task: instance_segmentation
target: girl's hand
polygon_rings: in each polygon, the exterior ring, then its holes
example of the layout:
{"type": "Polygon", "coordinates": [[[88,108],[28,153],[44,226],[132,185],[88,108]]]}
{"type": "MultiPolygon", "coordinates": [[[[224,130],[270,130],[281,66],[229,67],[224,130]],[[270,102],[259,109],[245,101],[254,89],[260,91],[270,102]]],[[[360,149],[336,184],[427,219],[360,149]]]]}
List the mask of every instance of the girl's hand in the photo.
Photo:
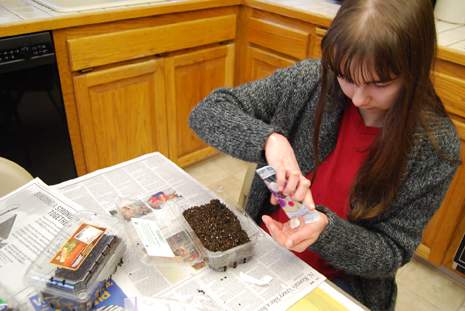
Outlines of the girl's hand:
{"type": "MultiPolygon", "coordinates": [[[[277,133],[273,133],[268,138],[265,145],[265,156],[269,165],[273,167],[276,172],[276,178],[279,189],[283,194],[288,195],[295,200],[299,202],[303,202],[305,206],[313,210],[315,209],[315,205],[313,199],[310,189],[310,182],[302,173],[299,167],[293,150],[286,137],[277,133]]],[[[277,200],[272,195],[271,200],[271,204],[277,204],[277,200]]]]}
{"type": "Polygon", "coordinates": [[[284,224],[276,221],[270,217],[265,215],[261,217],[274,240],[279,244],[295,252],[301,253],[314,243],[315,243],[328,224],[328,219],[326,215],[322,213],[319,213],[320,218],[316,221],[308,224],[303,223],[303,219],[300,219],[301,225],[294,229],[291,228],[288,222],[284,224]]]}

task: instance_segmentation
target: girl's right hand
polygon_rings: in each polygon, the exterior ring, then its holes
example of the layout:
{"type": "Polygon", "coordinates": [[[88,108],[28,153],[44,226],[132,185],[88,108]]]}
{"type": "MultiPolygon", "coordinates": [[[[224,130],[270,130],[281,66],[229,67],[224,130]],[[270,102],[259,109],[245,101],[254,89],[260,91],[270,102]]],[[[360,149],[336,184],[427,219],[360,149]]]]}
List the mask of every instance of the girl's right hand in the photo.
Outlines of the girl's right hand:
{"type": "MultiPolygon", "coordinates": [[[[276,172],[276,180],[279,187],[279,191],[286,195],[287,195],[299,202],[303,202],[309,209],[314,210],[315,206],[310,189],[310,182],[302,173],[297,162],[294,152],[286,137],[277,133],[273,133],[268,138],[265,145],[265,156],[268,164],[273,167],[276,172]]],[[[271,204],[277,204],[277,200],[272,195],[271,200],[271,204]]]]}

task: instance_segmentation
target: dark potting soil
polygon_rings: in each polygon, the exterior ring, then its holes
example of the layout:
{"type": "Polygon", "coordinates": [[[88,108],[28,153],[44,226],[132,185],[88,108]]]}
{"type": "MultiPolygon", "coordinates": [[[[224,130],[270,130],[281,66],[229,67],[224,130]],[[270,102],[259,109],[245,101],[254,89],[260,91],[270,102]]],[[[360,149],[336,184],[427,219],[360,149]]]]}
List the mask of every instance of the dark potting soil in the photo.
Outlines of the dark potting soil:
{"type": "Polygon", "coordinates": [[[192,207],[182,213],[184,217],[192,228],[202,243],[204,247],[211,251],[225,251],[234,247],[247,243],[249,239],[246,232],[242,229],[239,221],[235,215],[222,203],[219,200],[215,199],[204,205],[192,207]]]}

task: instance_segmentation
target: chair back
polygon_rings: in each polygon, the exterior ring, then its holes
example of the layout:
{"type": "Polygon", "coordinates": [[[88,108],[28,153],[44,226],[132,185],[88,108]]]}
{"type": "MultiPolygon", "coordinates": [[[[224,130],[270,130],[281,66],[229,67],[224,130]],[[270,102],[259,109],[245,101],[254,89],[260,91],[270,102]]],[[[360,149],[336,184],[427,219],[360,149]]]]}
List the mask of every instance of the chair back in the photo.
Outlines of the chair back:
{"type": "Polygon", "coordinates": [[[29,181],[33,179],[30,173],[28,172],[22,167],[14,162],[0,156],[0,197],[1,197],[10,192],[25,184],[29,181]]]}
{"type": "Polygon", "coordinates": [[[239,197],[238,202],[238,207],[241,209],[245,209],[249,196],[250,189],[255,175],[257,165],[254,163],[250,163],[247,168],[244,178],[239,197]]]}

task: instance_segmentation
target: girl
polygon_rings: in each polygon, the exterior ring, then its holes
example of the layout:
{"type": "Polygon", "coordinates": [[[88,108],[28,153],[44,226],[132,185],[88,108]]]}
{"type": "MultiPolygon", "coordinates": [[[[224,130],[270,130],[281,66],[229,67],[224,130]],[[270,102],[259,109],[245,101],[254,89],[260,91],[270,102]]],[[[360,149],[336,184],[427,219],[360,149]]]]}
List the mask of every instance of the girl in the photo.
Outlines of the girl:
{"type": "Polygon", "coordinates": [[[281,190],[320,212],[319,221],[290,229],[286,215],[270,203],[270,195],[263,182],[257,176],[253,182],[246,210],[277,242],[293,251],[301,258],[323,273],[372,310],[394,310],[396,295],[395,276],[397,269],[409,261],[421,239],[423,228],[439,206],[458,165],[460,144],[457,134],[432,86],[430,73],[436,45],[433,11],[430,0],[345,0],[322,42],[322,60],[305,60],[290,68],[279,70],[266,79],[246,84],[237,88],[215,90],[191,112],[190,125],[206,142],[231,155],[262,166],[268,164],[274,167],[281,190]]]}

